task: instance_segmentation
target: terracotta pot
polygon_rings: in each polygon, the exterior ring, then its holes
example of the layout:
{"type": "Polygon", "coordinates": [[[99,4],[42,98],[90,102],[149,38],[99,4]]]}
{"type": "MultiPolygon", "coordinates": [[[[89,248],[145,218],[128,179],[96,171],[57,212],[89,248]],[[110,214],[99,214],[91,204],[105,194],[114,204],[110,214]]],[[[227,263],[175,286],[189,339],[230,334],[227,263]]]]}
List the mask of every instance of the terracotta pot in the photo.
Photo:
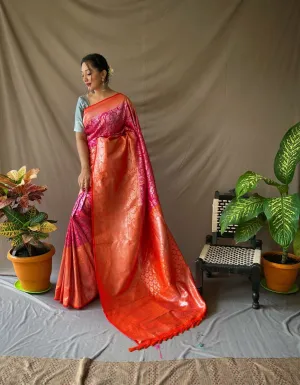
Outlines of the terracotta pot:
{"type": "Polygon", "coordinates": [[[22,287],[25,291],[34,292],[40,292],[48,289],[50,285],[50,278],[52,270],[52,257],[55,253],[55,249],[52,245],[48,244],[46,245],[50,247],[50,251],[44,254],[38,256],[30,257],[20,257],[12,256],[8,251],[7,257],[13,264],[15,272],[19,280],[22,287]]]}
{"type": "Polygon", "coordinates": [[[271,290],[284,293],[289,291],[292,287],[296,280],[300,266],[300,258],[292,254],[288,254],[289,257],[298,261],[298,263],[294,264],[280,264],[272,262],[267,261],[264,257],[267,255],[282,255],[282,252],[267,252],[262,255],[263,264],[263,268],[267,286],[271,290]]]}

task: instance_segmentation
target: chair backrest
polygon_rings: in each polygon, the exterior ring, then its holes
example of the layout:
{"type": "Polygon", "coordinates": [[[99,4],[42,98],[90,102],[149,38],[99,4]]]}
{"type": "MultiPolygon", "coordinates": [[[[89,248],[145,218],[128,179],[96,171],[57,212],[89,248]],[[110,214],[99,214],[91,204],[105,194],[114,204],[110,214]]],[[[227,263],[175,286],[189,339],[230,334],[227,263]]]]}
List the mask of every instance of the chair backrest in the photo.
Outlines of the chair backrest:
{"type": "Polygon", "coordinates": [[[220,218],[222,213],[226,207],[232,200],[235,197],[233,193],[220,194],[217,190],[213,201],[212,218],[212,232],[213,236],[217,241],[217,238],[234,238],[234,236],[237,226],[233,225],[228,227],[223,235],[221,235],[220,224],[220,218]]]}
{"type": "MultiPolygon", "coordinates": [[[[218,238],[225,238],[234,239],[235,233],[238,226],[234,225],[230,225],[223,234],[221,234],[220,223],[220,218],[222,213],[226,207],[235,197],[235,192],[236,191],[232,190],[227,193],[220,194],[217,190],[215,193],[215,196],[213,201],[212,218],[212,242],[215,246],[218,242],[218,238]]],[[[261,241],[256,239],[256,236],[255,236],[249,240],[250,247],[257,248],[257,247],[261,248],[261,241]]],[[[246,194],[244,197],[245,198],[249,197],[246,194]]]]}

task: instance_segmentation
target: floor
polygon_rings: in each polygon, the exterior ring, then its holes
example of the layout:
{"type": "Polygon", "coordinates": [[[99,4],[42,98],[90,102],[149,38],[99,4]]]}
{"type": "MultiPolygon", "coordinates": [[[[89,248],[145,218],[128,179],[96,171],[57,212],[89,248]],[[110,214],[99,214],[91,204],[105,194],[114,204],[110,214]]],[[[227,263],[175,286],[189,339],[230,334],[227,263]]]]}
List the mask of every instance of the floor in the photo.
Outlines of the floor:
{"type": "Polygon", "coordinates": [[[141,362],[102,362],[85,358],[80,360],[45,358],[21,357],[10,357],[0,356],[0,385],[232,385],[236,384],[241,385],[296,385],[300,383],[300,358],[270,358],[264,359],[238,358],[196,359],[165,361],[141,362]]]}
{"type": "Polygon", "coordinates": [[[22,356],[77,359],[85,357],[96,360],[113,362],[132,361],[139,362],[146,361],[228,357],[239,358],[267,358],[300,357],[300,293],[287,295],[276,295],[261,288],[261,310],[252,310],[251,285],[247,278],[233,275],[229,276],[206,279],[204,296],[208,306],[207,318],[197,327],[162,344],[159,351],[153,347],[146,350],[129,353],[127,349],[135,344],[108,323],[102,311],[100,302],[97,300],[81,311],[65,309],[53,299],[53,290],[43,295],[31,295],[17,291],[14,286],[15,278],[0,276],[0,356],[22,356]]]}

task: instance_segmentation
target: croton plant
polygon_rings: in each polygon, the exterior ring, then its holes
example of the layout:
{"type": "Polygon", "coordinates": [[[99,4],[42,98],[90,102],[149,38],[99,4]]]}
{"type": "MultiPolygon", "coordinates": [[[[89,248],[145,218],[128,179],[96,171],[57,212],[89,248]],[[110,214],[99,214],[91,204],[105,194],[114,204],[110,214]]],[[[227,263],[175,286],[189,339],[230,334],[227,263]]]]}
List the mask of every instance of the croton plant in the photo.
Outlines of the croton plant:
{"type": "Polygon", "coordinates": [[[226,208],[221,217],[221,232],[224,233],[229,225],[238,225],[235,235],[236,242],[245,242],[252,238],[263,226],[267,224],[272,238],[283,250],[281,263],[287,263],[288,251],[291,244],[294,243],[294,251],[296,255],[300,255],[300,234],[299,227],[300,205],[300,198],[299,193],[290,194],[290,185],[293,180],[296,168],[300,160],[300,122],[288,130],[282,140],[274,162],[274,170],[277,181],[272,180],[249,170],[238,179],[235,190],[236,197],[226,208]],[[258,194],[254,194],[247,197],[244,196],[255,189],[260,181],[264,182],[268,185],[273,186],[277,191],[277,196],[273,197],[264,197],[258,194]]]}
{"type": "Polygon", "coordinates": [[[11,253],[16,256],[33,256],[45,253],[49,250],[48,246],[42,242],[50,235],[48,234],[56,230],[55,221],[48,219],[48,215],[44,212],[39,212],[32,202],[36,202],[41,203],[41,200],[47,187],[34,184],[33,181],[37,176],[39,169],[26,170],[26,165],[18,170],[13,170],[4,175],[0,173],[0,234],[11,241],[12,248],[11,253]]]}

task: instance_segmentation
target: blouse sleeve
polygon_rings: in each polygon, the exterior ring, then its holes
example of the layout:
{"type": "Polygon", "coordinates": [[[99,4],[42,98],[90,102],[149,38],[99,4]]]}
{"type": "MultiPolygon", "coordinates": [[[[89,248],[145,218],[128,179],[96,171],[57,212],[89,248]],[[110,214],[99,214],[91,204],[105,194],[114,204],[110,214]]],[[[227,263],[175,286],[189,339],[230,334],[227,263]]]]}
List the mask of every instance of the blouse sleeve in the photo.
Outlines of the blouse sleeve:
{"type": "Polygon", "coordinates": [[[86,104],[82,98],[83,97],[79,97],[77,103],[75,111],[75,116],[74,131],[76,132],[83,133],[84,131],[83,118],[83,114],[84,108],[88,107],[86,105],[86,104]]]}

